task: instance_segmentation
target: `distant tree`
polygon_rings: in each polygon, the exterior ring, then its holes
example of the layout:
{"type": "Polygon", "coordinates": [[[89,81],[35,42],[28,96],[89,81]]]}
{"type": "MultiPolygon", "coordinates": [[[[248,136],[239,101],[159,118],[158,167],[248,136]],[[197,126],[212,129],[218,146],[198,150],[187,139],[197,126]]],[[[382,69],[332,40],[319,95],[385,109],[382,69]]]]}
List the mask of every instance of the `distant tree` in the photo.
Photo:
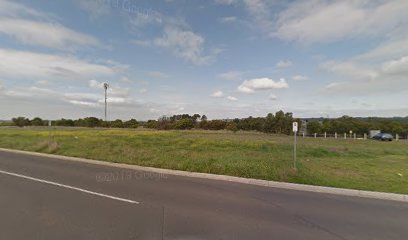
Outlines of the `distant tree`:
{"type": "Polygon", "coordinates": [[[131,119],[131,120],[124,122],[124,127],[129,128],[137,128],[139,125],[138,121],[135,119],[131,119]]]}
{"type": "Polygon", "coordinates": [[[76,125],[75,124],[74,120],[69,119],[65,119],[63,118],[59,120],[57,120],[55,121],[55,125],[58,126],[67,126],[71,127],[76,125]]]}
{"type": "Polygon", "coordinates": [[[293,116],[293,114],[291,113],[285,113],[284,118],[284,126],[283,133],[289,135],[292,133],[292,125],[294,121],[293,116]]]}
{"type": "Polygon", "coordinates": [[[225,129],[226,125],[226,121],[220,120],[210,120],[212,121],[207,121],[207,124],[206,124],[204,129],[213,130],[220,130],[225,129]]]}
{"type": "Polygon", "coordinates": [[[105,128],[110,128],[111,126],[111,122],[107,121],[101,121],[99,125],[100,127],[105,128]]]}
{"type": "Polygon", "coordinates": [[[188,129],[192,129],[194,126],[193,120],[188,118],[183,118],[185,119],[181,119],[176,122],[174,126],[175,129],[183,130],[188,129]]]}
{"type": "Polygon", "coordinates": [[[194,114],[192,117],[193,123],[195,124],[198,122],[196,121],[200,119],[200,115],[198,114],[194,114]]]}
{"type": "Polygon", "coordinates": [[[322,131],[322,125],[321,123],[317,121],[314,121],[307,124],[307,131],[309,134],[313,134],[315,133],[320,134],[322,131]]]}
{"type": "Polygon", "coordinates": [[[117,119],[114,121],[110,122],[110,126],[113,128],[122,128],[124,127],[124,123],[121,121],[123,120],[117,119]]]}
{"type": "Polygon", "coordinates": [[[226,129],[230,131],[233,131],[234,133],[238,131],[239,129],[238,130],[238,126],[235,122],[231,121],[233,122],[229,122],[226,126],[226,129]]]}
{"type": "Polygon", "coordinates": [[[102,120],[95,117],[87,117],[87,118],[75,120],[74,123],[75,126],[85,127],[89,127],[94,128],[92,127],[97,127],[101,126],[102,120]]]}
{"type": "Polygon", "coordinates": [[[158,119],[156,128],[161,130],[165,130],[174,129],[174,125],[175,121],[180,118],[181,119],[180,115],[175,115],[171,117],[163,116],[158,119]]]}
{"type": "Polygon", "coordinates": [[[201,120],[202,121],[207,121],[207,116],[206,115],[202,115],[201,120]]]}
{"type": "Polygon", "coordinates": [[[266,116],[265,121],[263,128],[263,131],[267,133],[272,133],[274,131],[275,127],[275,118],[273,114],[271,113],[270,113],[266,116]]]}
{"type": "Polygon", "coordinates": [[[37,117],[31,120],[31,125],[34,126],[43,126],[45,125],[43,120],[41,118],[37,117]]]}
{"type": "Polygon", "coordinates": [[[285,131],[285,114],[282,110],[277,112],[276,111],[275,118],[275,124],[274,122],[275,128],[275,133],[281,134],[282,133],[285,131]]]}
{"type": "Polygon", "coordinates": [[[148,128],[153,129],[157,128],[157,121],[155,120],[149,120],[145,123],[144,127],[148,128]]]}
{"type": "Polygon", "coordinates": [[[22,117],[18,117],[16,118],[12,118],[12,122],[15,123],[13,124],[19,127],[22,127],[31,125],[30,120],[28,118],[22,117]]]}

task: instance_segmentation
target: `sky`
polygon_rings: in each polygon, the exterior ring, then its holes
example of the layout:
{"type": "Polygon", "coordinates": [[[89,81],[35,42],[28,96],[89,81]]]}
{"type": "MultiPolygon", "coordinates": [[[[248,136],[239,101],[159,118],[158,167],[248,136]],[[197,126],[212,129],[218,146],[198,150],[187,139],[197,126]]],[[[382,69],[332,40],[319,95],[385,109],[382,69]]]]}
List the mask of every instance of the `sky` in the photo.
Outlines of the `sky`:
{"type": "Polygon", "coordinates": [[[109,83],[108,98],[108,120],[135,118],[139,120],[156,119],[162,115],[203,113],[210,119],[261,116],[281,110],[293,113],[295,117],[381,116],[408,116],[408,0],[343,0],[339,1],[319,0],[161,0],[84,0],[60,1],[44,0],[16,1],[0,0],[0,119],[9,119],[17,116],[40,117],[48,119],[91,117],[104,118],[104,82],[109,83]]]}

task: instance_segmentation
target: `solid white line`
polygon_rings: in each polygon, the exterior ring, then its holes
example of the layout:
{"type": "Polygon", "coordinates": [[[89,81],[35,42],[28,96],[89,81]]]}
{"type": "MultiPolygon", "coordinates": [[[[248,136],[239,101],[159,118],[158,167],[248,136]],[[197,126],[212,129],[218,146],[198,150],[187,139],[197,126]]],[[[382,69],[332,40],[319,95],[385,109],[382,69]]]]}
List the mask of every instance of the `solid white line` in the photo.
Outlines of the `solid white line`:
{"type": "Polygon", "coordinates": [[[40,179],[27,176],[19,174],[0,170],[0,174],[1,173],[8,175],[25,179],[43,183],[52,185],[64,188],[94,195],[119,201],[125,202],[133,204],[139,204],[139,202],[127,199],[117,197],[100,193],[95,192],[75,187],[58,183],[50,181],[40,179]]]}

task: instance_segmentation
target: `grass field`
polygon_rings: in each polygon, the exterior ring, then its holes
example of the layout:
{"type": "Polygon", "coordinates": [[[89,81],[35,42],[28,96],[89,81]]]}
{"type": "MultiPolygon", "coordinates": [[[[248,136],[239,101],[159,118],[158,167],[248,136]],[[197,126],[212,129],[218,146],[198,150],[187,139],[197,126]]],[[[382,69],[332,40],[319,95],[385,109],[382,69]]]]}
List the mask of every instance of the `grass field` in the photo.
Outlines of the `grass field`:
{"type": "Polygon", "coordinates": [[[180,170],[228,175],[252,178],[317,185],[408,194],[408,141],[390,142],[379,142],[370,140],[318,139],[306,139],[298,138],[298,171],[293,171],[293,137],[272,135],[248,132],[188,131],[159,131],[139,129],[135,130],[93,129],[65,128],[53,129],[51,135],[47,128],[15,128],[5,127],[0,129],[0,147],[95,159],[106,161],[180,170]]]}

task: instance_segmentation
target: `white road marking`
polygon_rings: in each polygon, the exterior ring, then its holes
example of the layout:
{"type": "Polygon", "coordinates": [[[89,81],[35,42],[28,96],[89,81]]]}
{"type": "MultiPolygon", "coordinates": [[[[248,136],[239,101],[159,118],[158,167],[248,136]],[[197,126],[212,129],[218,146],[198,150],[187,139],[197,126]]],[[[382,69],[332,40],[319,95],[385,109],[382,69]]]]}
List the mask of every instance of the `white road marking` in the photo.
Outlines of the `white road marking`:
{"type": "Polygon", "coordinates": [[[7,175],[21,178],[38,182],[52,185],[64,188],[81,192],[106,198],[129,203],[134,204],[139,204],[139,202],[131,200],[113,196],[95,192],[80,188],[62,184],[50,181],[40,179],[15,173],[3,171],[1,169],[0,172],[7,175]]]}

